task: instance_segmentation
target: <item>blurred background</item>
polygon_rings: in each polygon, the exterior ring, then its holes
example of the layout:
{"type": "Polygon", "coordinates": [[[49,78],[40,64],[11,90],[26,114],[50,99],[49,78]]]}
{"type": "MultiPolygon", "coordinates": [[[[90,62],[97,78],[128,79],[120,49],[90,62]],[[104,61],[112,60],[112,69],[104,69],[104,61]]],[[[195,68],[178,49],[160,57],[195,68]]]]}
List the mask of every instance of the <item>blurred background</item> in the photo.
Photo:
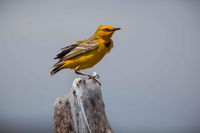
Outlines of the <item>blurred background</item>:
{"type": "Polygon", "coordinates": [[[91,69],[84,70],[83,72],[92,73],[94,70],[100,74],[100,80],[102,84],[102,91],[108,119],[112,127],[116,133],[183,133],[200,132],[200,26],[200,1],[196,0],[161,0],[103,0],[99,1],[89,0],[80,1],[72,0],[49,1],[20,0],[16,1],[8,0],[0,0],[0,56],[1,60],[0,65],[0,133],[40,133],[53,132],[53,107],[56,97],[64,95],[68,92],[71,87],[73,79],[77,77],[72,70],[64,70],[53,76],[48,75],[52,65],[56,62],[53,58],[61,48],[74,43],[75,41],[85,39],[92,35],[99,25],[110,25],[123,28],[113,36],[115,46],[110,54],[106,55],[101,62],[91,69]]]}

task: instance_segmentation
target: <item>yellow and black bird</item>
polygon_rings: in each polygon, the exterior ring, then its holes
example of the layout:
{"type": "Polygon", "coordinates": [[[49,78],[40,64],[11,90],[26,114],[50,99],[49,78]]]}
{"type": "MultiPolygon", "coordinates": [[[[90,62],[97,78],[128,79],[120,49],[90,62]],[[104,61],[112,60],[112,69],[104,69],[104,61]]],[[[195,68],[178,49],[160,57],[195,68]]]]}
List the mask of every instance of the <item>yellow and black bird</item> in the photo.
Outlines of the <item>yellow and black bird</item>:
{"type": "Polygon", "coordinates": [[[92,67],[96,64],[103,58],[106,53],[110,52],[113,46],[113,41],[111,38],[114,32],[118,30],[120,30],[120,28],[116,28],[111,26],[105,25],[101,25],[103,26],[99,26],[94,34],[89,38],[85,40],[75,42],[77,43],[69,46],[65,47],[61,49],[62,51],[53,59],[59,59],[59,61],[54,65],[54,69],[49,73],[52,75],[63,69],[69,68],[70,69],[74,69],[76,74],[79,74],[89,76],[90,78],[94,78],[92,76],[84,73],[80,72],[80,70],[92,67]]]}

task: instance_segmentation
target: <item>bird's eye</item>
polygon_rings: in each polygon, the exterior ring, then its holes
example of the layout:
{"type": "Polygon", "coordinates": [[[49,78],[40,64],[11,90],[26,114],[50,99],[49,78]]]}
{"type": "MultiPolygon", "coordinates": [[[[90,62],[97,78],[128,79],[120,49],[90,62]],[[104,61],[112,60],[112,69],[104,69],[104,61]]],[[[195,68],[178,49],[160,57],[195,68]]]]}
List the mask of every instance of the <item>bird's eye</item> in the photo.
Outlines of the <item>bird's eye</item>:
{"type": "Polygon", "coordinates": [[[110,29],[106,28],[102,30],[107,31],[108,31],[109,33],[110,29]]]}

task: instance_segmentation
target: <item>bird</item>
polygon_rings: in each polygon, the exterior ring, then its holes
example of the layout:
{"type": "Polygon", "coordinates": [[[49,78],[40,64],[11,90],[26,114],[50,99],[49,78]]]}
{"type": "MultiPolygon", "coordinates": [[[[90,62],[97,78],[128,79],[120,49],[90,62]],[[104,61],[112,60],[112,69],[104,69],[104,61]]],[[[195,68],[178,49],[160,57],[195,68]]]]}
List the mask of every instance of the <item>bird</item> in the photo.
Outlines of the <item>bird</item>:
{"type": "Polygon", "coordinates": [[[79,41],[78,41],[74,44],[62,48],[60,53],[58,53],[54,59],[58,59],[58,62],[53,65],[53,70],[49,73],[52,75],[56,74],[58,72],[63,69],[72,69],[74,70],[76,74],[84,75],[94,79],[95,80],[99,83],[93,76],[82,72],[79,70],[90,68],[97,64],[106,54],[110,52],[113,47],[113,41],[111,38],[115,31],[122,29],[107,25],[100,25],[96,30],[96,31],[92,36],[87,39],[79,41]]]}

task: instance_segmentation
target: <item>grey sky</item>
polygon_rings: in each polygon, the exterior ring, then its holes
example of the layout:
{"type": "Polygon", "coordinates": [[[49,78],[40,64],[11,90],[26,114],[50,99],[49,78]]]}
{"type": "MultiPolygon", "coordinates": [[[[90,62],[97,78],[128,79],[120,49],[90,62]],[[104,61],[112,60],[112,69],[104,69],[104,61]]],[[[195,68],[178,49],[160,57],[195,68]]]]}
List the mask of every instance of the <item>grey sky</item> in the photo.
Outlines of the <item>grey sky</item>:
{"type": "Polygon", "coordinates": [[[104,58],[100,63],[93,68],[83,71],[89,73],[96,71],[101,75],[102,89],[107,114],[111,125],[116,132],[124,132],[128,133],[137,132],[143,132],[147,133],[155,131],[178,131],[183,132],[199,130],[200,116],[200,63],[199,59],[200,55],[200,1],[190,0],[186,1],[182,0],[176,0],[172,1],[148,0],[133,1],[129,0],[117,1],[106,0],[96,1],[75,1],[71,0],[55,1],[12,1],[0,0],[0,56],[1,60],[0,79],[0,131],[21,132],[40,132],[51,132],[53,128],[52,123],[53,104],[56,97],[66,94],[71,86],[73,79],[78,76],[71,70],[64,70],[52,77],[48,74],[55,60],[51,59],[59,52],[59,49],[73,43],[77,40],[81,40],[89,37],[99,25],[110,25],[123,28],[113,36],[115,46],[111,53],[104,58]]]}

